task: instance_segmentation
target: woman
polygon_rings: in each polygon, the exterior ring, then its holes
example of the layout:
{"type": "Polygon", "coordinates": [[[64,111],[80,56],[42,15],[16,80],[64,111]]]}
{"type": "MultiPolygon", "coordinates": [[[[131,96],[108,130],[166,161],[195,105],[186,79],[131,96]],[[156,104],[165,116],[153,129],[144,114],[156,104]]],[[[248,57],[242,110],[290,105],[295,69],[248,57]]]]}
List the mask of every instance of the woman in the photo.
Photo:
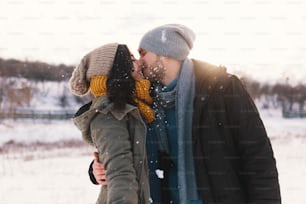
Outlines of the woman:
{"type": "Polygon", "coordinates": [[[145,121],[147,124],[154,120],[155,114],[150,106],[152,100],[149,94],[150,82],[140,78],[138,74],[133,73],[134,67],[138,66],[136,62],[130,53],[126,45],[114,43],[102,46],[96,49],[84,56],[80,64],[73,72],[70,81],[70,88],[72,93],[80,96],[85,94],[90,91],[94,98],[92,102],[81,107],[73,119],[74,123],[80,130],[85,141],[95,146],[99,154],[99,162],[103,163],[105,168],[108,185],[101,188],[97,203],[128,203],[137,204],[150,203],[148,171],[145,141],[146,131],[145,121]]]}

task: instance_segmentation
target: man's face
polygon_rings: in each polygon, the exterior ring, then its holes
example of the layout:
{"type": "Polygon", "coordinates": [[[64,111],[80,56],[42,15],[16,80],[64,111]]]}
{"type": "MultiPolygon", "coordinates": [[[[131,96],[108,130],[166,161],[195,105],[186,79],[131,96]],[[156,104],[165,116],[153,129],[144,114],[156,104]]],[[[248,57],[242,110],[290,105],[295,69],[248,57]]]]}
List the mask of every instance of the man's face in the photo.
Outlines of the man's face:
{"type": "Polygon", "coordinates": [[[138,51],[139,51],[140,57],[139,61],[142,68],[142,71],[145,78],[153,82],[161,82],[164,80],[165,74],[165,67],[162,61],[161,62],[161,57],[152,52],[144,50],[140,48],[138,51]]]}

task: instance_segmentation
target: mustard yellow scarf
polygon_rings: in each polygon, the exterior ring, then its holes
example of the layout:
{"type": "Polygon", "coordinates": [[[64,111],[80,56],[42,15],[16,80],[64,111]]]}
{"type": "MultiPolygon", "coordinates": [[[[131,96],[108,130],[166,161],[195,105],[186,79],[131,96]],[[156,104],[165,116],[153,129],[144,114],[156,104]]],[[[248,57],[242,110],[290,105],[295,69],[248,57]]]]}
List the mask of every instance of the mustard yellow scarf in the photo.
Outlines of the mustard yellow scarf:
{"type": "MultiPolygon", "coordinates": [[[[150,85],[151,85],[149,81],[144,79],[142,80],[137,80],[135,84],[135,91],[134,100],[138,107],[138,108],[146,123],[151,123],[155,118],[155,113],[153,109],[151,108],[152,100],[151,96],[149,94],[150,85]]],[[[94,76],[90,81],[90,90],[92,94],[96,97],[104,96],[107,95],[107,88],[106,86],[107,76],[94,76]]]]}

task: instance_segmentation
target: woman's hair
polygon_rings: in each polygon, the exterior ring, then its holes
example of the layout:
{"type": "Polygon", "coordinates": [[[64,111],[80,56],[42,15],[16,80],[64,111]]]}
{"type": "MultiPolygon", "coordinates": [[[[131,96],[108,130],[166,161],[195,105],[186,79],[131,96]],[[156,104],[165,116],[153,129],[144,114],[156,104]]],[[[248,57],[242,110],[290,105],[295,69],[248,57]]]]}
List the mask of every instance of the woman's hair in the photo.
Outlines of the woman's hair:
{"type": "Polygon", "coordinates": [[[117,49],[112,68],[108,75],[108,79],[106,83],[107,89],[107,95],[110,101],[114,103],[114,108],[118,110],[124,109],[126,104],[136,104],[133,100],[133,96],[135,89],[135,81],[131,75],[133,68],[134,70],[133,64],[130,53],[126,45],[119,44],[117,49]]]}

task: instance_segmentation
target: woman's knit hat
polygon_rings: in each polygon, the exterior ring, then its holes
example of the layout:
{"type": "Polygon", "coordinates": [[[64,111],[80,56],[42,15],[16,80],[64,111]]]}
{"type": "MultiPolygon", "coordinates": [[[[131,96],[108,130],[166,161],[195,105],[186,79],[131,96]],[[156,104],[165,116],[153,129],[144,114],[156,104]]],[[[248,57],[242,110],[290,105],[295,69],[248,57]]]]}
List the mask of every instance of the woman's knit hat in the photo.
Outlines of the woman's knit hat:
{"type": "Polygon", "coordinates": [[[73,94],[80,96],[84,95],[88,92],[90,85],[90,81],[92,77],[97,76],[107,76],[112,67],[119,43],[111,43],[102,46],[92,51],[83,57],[79,65],[75,68],[69,81],[70,85],[70,89],[73,94]]]}
{"type": "Polygon", "coordinates": [[[183,25],[177,24],[166,24],[153,29],[147,32],[142,38],[139,45],[139,48],[150,51],[158,55],[163,56],[169,57],[178,60],[184,60],[188,55],[190,51],[193,47],[193,43],[195,39],[195,33],[189,28],[183,25]]]}

